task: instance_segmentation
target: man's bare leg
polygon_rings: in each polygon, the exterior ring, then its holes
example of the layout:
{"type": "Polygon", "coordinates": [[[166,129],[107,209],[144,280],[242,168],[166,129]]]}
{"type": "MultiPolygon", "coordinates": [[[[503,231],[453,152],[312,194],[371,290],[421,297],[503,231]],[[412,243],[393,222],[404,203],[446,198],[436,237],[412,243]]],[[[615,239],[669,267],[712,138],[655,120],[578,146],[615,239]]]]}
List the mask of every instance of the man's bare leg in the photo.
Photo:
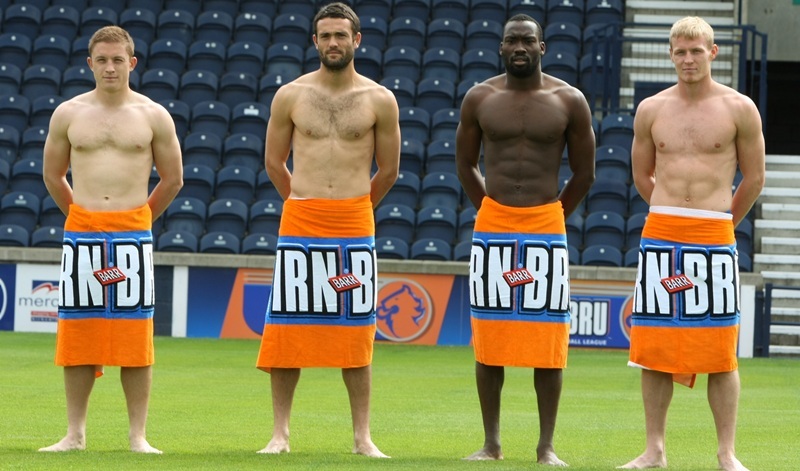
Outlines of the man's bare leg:
{"type": "Polygon", "coordinates": [[[374,444],[371,439],[370,426],[371,367],[371,364],[367,366],[358,368],[342,368],[342,376],[348,392],[354,433],[354,440],[353,453],[376,458],[388,458],[388,456],[381,452],[374,444]]]}
{"type": "Polygon", "coordinates": [[[476,361],[476,379],[485,436],[484,447],[464,459],[469,460],[499,460],[503,459],[500,440],[500,412],[501,394],[504,381],[504,367],[485,365],[476,361]]]}
{"type": "Polygon", "coordinates": [[[730,372],[709,374],[708,385],[708,399],[715,421],[718,443],[718,450],[717,455],[720,469],[727,471],[744,471],[748,470],[743,466],[735,456],[735,442],[738,402],[740,390],[740,382],[738,370],[730,372]]]}
{"type": "Polygon", "coordinates": [[[644,453],[635,459],[619,468],[626,469],[665,468],[667,464],[665,448],[665,442],[667,411],[673,395],[673,382],[671,374],[650,370],[642,370],[642,393],[645,411],[646,431],[646,449],[644,453]]]}
{"type": "Polygon", "coordinates": [[[537,397],[540,425],[540,435],[537,447],[537,463],[555,466],[569,466],[558,458],[554,449],[554,433],[563,380],[563,369],[550,369],[536,368],[534,372],[534,384],[537,397]]]}
{"type": "Polygon", "coordinates": [[[132,452],[161,454],[163,452],[149,445],[146,439],[146,425],[152,378],[152,367],[121,367],[121,383],[125,394],[129,419],[129,443],[132,452]]]}
{"type": "Polygon", "coordinates": [[[301,370],[298,368],[270,368],[273,415],[273,435],[266,447],[258,451],[258,453],[278,454],[290,451],[289,444],[289,428],[290,416],[294,393],[299,380],[301,370]]]}
{"type": "Polygon", "coordinates": [[[53,445],[38,449],[43,452],[56,452],[86,449],[86,423],[89,399],[95,380],[95,366],[89,365],[64,367],[64,375],[68,428],[66,436],[53,445]]]}

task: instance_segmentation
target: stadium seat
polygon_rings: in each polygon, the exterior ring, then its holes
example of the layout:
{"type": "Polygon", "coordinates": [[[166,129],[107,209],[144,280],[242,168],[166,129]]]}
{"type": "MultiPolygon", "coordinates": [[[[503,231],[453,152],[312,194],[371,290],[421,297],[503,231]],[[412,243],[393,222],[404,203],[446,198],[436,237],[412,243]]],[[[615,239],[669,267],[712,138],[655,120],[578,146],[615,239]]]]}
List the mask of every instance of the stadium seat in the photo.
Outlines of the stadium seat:
{"type": "Polygon", "coordinates": [[[83,36],[77,36],[72,42],[70,58],[70,66],[87,66],[87,59],[89,56],[88,45],[90,36],[81,35],[83,36]]]}
{"type": "Polygon", "coordinates": [[[184,139],[188,132],[189,126],[191,119],[191,108],[186,103],[176,99],[168,99],[159,102],[171,115],[176,128],[176,133],[181,143],[184,139]]]}
{"type": "Polygon", "coordinates": [[[227,231],[221,230],[219,231],[210,231],[201,237],[200,241],[199,252],[204,253],[229,254],[239,254],[241,250],[241,238],[227,231]]]}
{"type": "Polygon", "coordinates": [[[177,198],[195,198],[208,205],[215,193],[215,174],[214,169],[202,164],[189,164],[183,166],[183,178],[184,184],[178,194],[177,198]]]}
{"type": "Polygon", "coordinates": [[[460,53],[455,50],[447,48],[430,48],[423,53],[422,62],[422,78],[427,79],[434,78],[447,80],[454,84],[459,81],[461,60],[460,53]]]}
{"type": "Polygon", "coordinates": [[[19,132],[16,128],[6,125],[0,124],[0,162],[5,164],[3,168],[5,172],[4,177],[0,177],[0,195],[4,192],[10,176],[10,166],[17,158],[21,138],[19,132]]]}
{"type": "Polygon", "coordinates": [[[118,16],[123,11],[127,2],[123,1],[115,0],[88,0],[88,6],[93,7],[98,7],[110,9],[114,11],[118,16]]]}
{"type": "Polygon", "coordinates": [[[423,78],[417,85],[416,107],[425,110],[429,116],[442,109],[454,107],[456,88],[455,83],[449,80],[441,78],[423,78]]]}
{"type": "Polygon", "coordinates": [[[450,244],[457,239],[458,216],[453,209],[446,207],[423,207],[417,212],[416,227],[416,239],[433,238],[442,239],[450,244]]]}
{"type": "Polygon", "coordinates": [[[251,233],[271,234],[277,236],[281,220],[283,204],[283,200],[262,199],[254,202],[250,207],[249,213],[248,230],[251,233]]]}
{"type": "Polygon", "coordinates": [[[550,54],[559,52],[572,54],[576,57],[581,56],[582,46],[582,30],[580,26],[576,24],[567,22],[555,23],[550,22],[544,31],[544,39],[547,46],[547,53],[550,54]]]}
{"type": "Polygon", "coordinates": [[[266,73],[271,74],[275,74],[290,77],[298,77],[303,73],[304,57],[304,48],[296,44],[281,42],[279,43],[274,43],[267,49],[266,56],[266,73]]]}
{"type": "MultiPolygon", "coordinates": [[[[7,190],[11,172],[10,165],[6,159],[0,159],[0,194],[4,194],[7,190]]],[[[0,133],[2,133],[2,128],[0,128],[0,133]]]]}
{"type": "Polygon", "coordinates": [[[461,61],[461,73],[462,83],[467,82],[474,83],[483,81],[496,75],[500,72],[500,63],[499,56],[495,50],[483,49],[469,49],[465,51],[461,61]]]}
{"type": "Polygon", "coordinates": [[[320,61],[319,52],[316,47],[316,46],[312,44],[306,48],[304,56],[303,69],[303,73],[306,74],[318,70],[320,67],[320,61]]]}
{"type": "Polygon", "coordinates": [[[375,246],[376,254],[379,259],[385,259],[404,260],[409,258],[409,247],[407,242],[397,237],[380,237],[375,240],[375,246]]]}
{"type": "Polygon", "coordinates": [[[627,149],[631,147],[626,148],[616,145],[601,145],[596,148],[596,165],[595,174],[598,181],[604,179],[611,179],[627,183],[631,177],[631,162],[630,153],[627,149]]]}
{"type": "Polygon", "coordinates": [[[0,224],[13,224],[21,227],[29,233],[33,231],[38,224],[39,214],[41,206],[41,198],[35,194],[29,191],[14,189],[12,188],[8,193],[4,194],[0,200],[0,224]]]}
{"type": "Polygon", "coordinates": [[[256,184],[256,172],[247,167],[232,164],[228,164],[219,169],[217,173],[215,193],[216,199],[234,199],[239,200],[249,206],[254,197],[256,184]]]}
{"type": "Polygon", "coordinates": [[[580,265],[580,251],[576,246],[568,245],[568,259],[570,265],[580,265]]]}
{"type": "Polygon", "coordinates": [[[22,80],[22,72],[20,68],[10,63],[0,63],[0,95],[19,94],[22,80]]]}
{"type": "Polygon", "coordinates": [[[458,215],[457,240],[461,242],[467,241],[471,242],[473,238],[474,226],[477,215],[477,210],[473,206],[463,209],[458,215]]]}
{"type": "Polygon", "coordinates": [[[18,160],[33,160],[41,162],[43,159],[43,150],[48,132],[48,127],[44,126],[29,126],[23,133],[19,148],[18,160]]]}
{"type": "Polygon", "coordinates": [[[223,165],[226,166],[232,165],[247,168],[253,172],[253,189],[255,186],[255,175],[264,166],[264,154],[265,150],[264,139],[258,135],[247,133],[230,134],[223,142],[223,165]]]}
{"type": "Polygon", "coordinates": [[[470,0],[432,0],[431,7],[431,18],[436,19],[451,18],[465,24],[469,20],[470,12],[470,0]]]}
{"type": "Polygon", "coordinates": [[[426,41],[426,37],[427,21],[412,17],[401,17],[395,16],[389,24],[388,31],[388,43],[395,47],[399,46],[421,51],[425,49],[426,41]]]}
{"type": "Polygon", "coordinates": [[[43,179],[43,163],[42,159],[28,159],[24,160],[18,160],[11,165],[11,177],[9,183],[9,191],[23,191],[32,193],[40,200],[49,194],[43,179]]]}
{"type": "Polygon", "coordinates": [[[360,18],[370,17],[389,18],[391,17],[394,0],[354,0],[353,5],[354,9],[360,18]]]}
{"type": "Polygon", "coordinates": [[[749,254],[742,252],[738,252],[737,257],[739,269],[740,272],[753,272],[753,265],[752,258],[749,254]]]}
{"type": "Polygon", "coordinates": [[[638,249],[641,237],[642,230],[645,224],[647,213],[636,213],[628,217],[626,221],[626,231],[624,248],[629,250],[634,248],[638,249]]]}
{"type": "Polygon", "coordinates": [[[147,68],[149,72],[154,69],[164,69],[169,70],[180,76],[181,76],[186,68],[186,64],[188,52],[187,44],[177,39],[171,38],[161,38],[151,43],[148,58],[147,68]]]}
{"type": "Polygon", "coordinates": [[[584,246],[587,247],[593,245],[605,245],[623,249],[625,242],[625,220],[620,214],[612,212],[595,212],[590,214],[585,218],[584,225],[584,246]]]}
{"type": "Polygon", "coordinates": [[[192,120],[190,124],[191,133],[208,133],[218,135],[221,139],[227,136],[231,115],[230,108],[224,103],[217,101],[206,101],[197,104],[192,109],[192,120]]]}
{"type": "Polygon", "coordinates": [[[566,233],[568,245],[578,248],[583,247],[584,217],[577,211],[572,212],[565,220],[566,233]]]}
{"type": "Polygon", "coordinates": [[[401,142],[400,167],[400,171],[405,172],[412,173],[416,175],[421,175],[423,170],[425,157],[425,147],[423,143],[417,139],[403,138],[401,142]]]}
{"type": "Polygon", "coordinates": [[[633,116],[629,114],[615,114],[608,114],[601,122],[600,131],[600,143],[603,145],[615,145],[627,150],[629,152],[631,148],[633,139],[633,116]]]}
{"type": "Polygon", "coordinates": [[[421,183],[419,177],[416,173],[401,170],[398,174],[397,180],[380,202],[379,206],[388,205],[402,205],[407,206],[413,209],[417,207],[421,183]]]}
{"type": "Polygon", "coordinates": [[[270,18],[274,17],[277,12],[277,8],[278,0],[239,0],[239,12],[248,12],[265,15],[270,18]]]}
{"type": "Polygon", "coordinates": [[[178,98],[189,106],[193,108],[200,103],[213,101],[217,100],[217,95],[219,84],[219,80],[217,75],[211,72],[204,70],[189,70],[181,76],[178,98]]]}
{"type": "Polygon", "coordinates": [[[753,223],[748,218],[744,218],[735,228],[734,232],[738,251],[740,255],[743,254],[749,255],[753,253],[753,246],[754,232],[753,223]]]}
{"type": "Polygon", "coordinates": [[[189,13],[195,17],[201,13],[202,9],[201,1],[200,3],[195,0],[163,0],[163,10],[181,10],[189,13]]]}
{"type": "Polygon", "coordinates": [[[586,25],[593,24],[599,24],[620,23],[624,23],[623,4],[622,0],[586,0],[585,21],[586,25]]]}
{"type": "Polygon", "coordinates": [[[472,248],[473,244],[471,240],[465,240],[457,243],[453,248],[453,260],[458,261],[466,262],[470,261],[472,248]]]}
{"type": "Polygon", "coordinates": [[[142,75],[139,90],[141,93],[147,96],[152,100],[158,102],[168,100],[177,99],[180,86],[180,76],[172,70],[168,69],[153,69],[151,68],[142,75]]]}
{"type": "MultiPolygon", "coordinates": [[[[236,134],[245,133],[254,135],[264,140],[266,134],[266,128],[268,123],[270,111],[266,105],[253,101],[241,101],[236,106],[232,108],[232,114],[229,128],[231,134],[236,134]]],[[[259,166],[263,165],[263,156],[261,156],[259,166]]]]}
{"type": "Polygon", "coordinates": [[[628,196],[628,200],[629,214],[644,213],[649,213],[649,206],[642,198],[639,194],[634,184],[629,186],[628,196]]]}
{"type": "Polygon", "coordinates": [[[206,204],[199,199],[188,197],[181,197],[175,199],[167,208],[164,214],[164,227],[165,231],[175,231],[185,233],[189,233],[198,238],[205,232],[206,214],[206,204]]]}
{"type": "Polygon", "coordinates": [[[385,77],[404,77],[416,82],[420,79],[421,59],[421,55],[419,51],[405,46],[391,46],[384,51],[383,60],[383,71],[385,77]]]}
{"type": "Polygon", "coordinates": [[[57,68],[53,66],[45,64],[36,64],[28,67],[24,70],[22,82],[20,88],[20,93],[27,98],[31,102],[38,97],[48,95],[59,95],[59,91],[61,82],[61,71],[57,68]]]}
{"type": "Polygon", "coordinates": [[[387,237],[395,237],[407,241],[413,240],[416,228],[416,212],[410,207],[398,204],[396,205],[384,205],[377,208],[375,212],[376,238],[387,237]]]}
{"type": "Polygon", "coordinates": [[[87,65],[81,66],[71,66],[65,69],[61,77],[60,96],[64,99],[69,99],[86,92],[93,90],[96,84],[92,70],[87,65]]]}
{"type": "Polygon", "coordinates": [[[402,0],[404,1],[394,0],[393,15],[394,18],[403,17],[413,17],[428,23],[430,16],[431,0],[402,0]]]}
{"type": "Polygon", "coordinates": [[[414,260],[424,260],[447,261],[452,260],[452,245],[444,240],[427,238],[428,239],[418,239],[411,245],[410,258],[414,260]]]}
{"type": "Polygon", "coordinates": [[[63,226],[46,226],[42,225],[31,233],[30,240],[30,246],[40,248],[62,248],[64,233],[63,226]]]}
{"type": "Polygon", "coordinates": [[[230,14],[219,10],[215,10],[208,5],[208,1],[204,1],[203,7],[204,11],[196,16],[194,41],[206,41],[218,44],[224,48],[228,45],[231,40],[234,27],[234,19],[230,14]]]}
{"type": "Polygon", "coordinates": [[[578,86],[578,60],[575,55],[564,52],[552,52],[548,51],[542,58],[541,63],[543,72],[563,80],[573,86],[578,86]]]}
{"type": "Polygon", "coordinates": [[[626,250],[623,255],[623,267],[632,268],[636,268],[638,267],[640,248],[636,247],[626,250]]]}
{"type": "Polygon", "coordinates": [[[6,33],[0,35],[0,63],[11,64],[22,70],[28,67],[32,51],[32,40],[24,35],[16,33],[6,33]]]}
{"type": "Polygon", "coordinates": [[[3,13],[3,32],[14,34],[24,35],[32,41],[36,39],[40,33],[42,18],[42,10],[35,6],[21,2],[8,5],[3,13]]]}
{"type": "Polygon", "coordinates": [[[204,0],[202,5],[204,10],[209,11],[218,11],[223,12],[229,16],[234,17],[239,11],[239,0],[204,0]]]}
{"type": "Polygon", "coordinates": [[[71,42],[78,34],[80,23],[80,16],[81,10],[69,5],[52,5],[43,11],[40,34],[45,35],[57,35],[65,38],[71,42]]]}
{"type": "Polygon", "coordinates": [[[547,4],[546,0],[509,0],[508,11],[508,16],[509,18],[517,14],[526,14],[534,18],[540,25],[544,25],[547,12],[546,8],[547,4]]]}
{"type": "Polygon", "coordinates": [[[258,101],[263,104],[269,107],[276,92],[282,85],[295,79],[297,76],[281,74],[266,74],[261,77],[259,81],[259,86],[258,101]]]}
{"type": "Polygon", "coordinates": [[[216,169],[221,165],[222,153],[222,139],[219,135],[212,133],[192,132],[185,137],[183,144],[183,158],[184,164],[194,164],[207,166],[212,169],[216,169]]]}
{"type": "MultiPolygon", "coordinates": [[[[376,47],[363,44],[355,50],[354,63],[356,70],[361,74],[377,82],[382,78],[382,65],[383,59],[381,50],[376,47]]],[[[315,64],[319,64],[318,54],[315,53],[315,64]]]]}
{"type": "Polygon", "coordinates": [[[420,196],[420,207],[445,207],[455,209],[459,207],[461,196],[461,186],[457,176],[455,174],[444,172],[435,172],[426,174],[422,181],[420,196]]]}
{"type": "Polygon", "coordinates": [[[455,141],[457,127],[460,119],[460,112],[459,108],[443,108],[433,114],[430,135],[432,141],[441,140],[446,140],[455,141]]]}
{"type": "Polygon", "coordinates": [[[605,76],[615,65],[610,63],[605,54],[601,53],[595,54],[589,53],[583,55],[579,61],[579,88],[588,96],[598,98],[604,93],[605,81],[605,76]]]}
{"type": "MultiPolygon", "coordinates": [[[[272,23],[271,16],[260,12],[256,12],[248,10],[242,10],[234,19],[233,40],[236,43],[242,43],[266,47],[270,42],[270,38],[272,27],[272,23]]],[[[264,55],[262,52],[262,62],[264,55]]]]}
{"type": "Polygon", "coordinates": [[[399,121],[402,137],[404,139],[413,139],[421,142],[424,144],[429,141],[430,129],[430,115],[426,110],[416,107],[404,107],[399,109],[399,121]]]}
{"type": "Polygon", "coordinates": [[[166,39],[179,41],[185,45],[191,44],[194,37],[195,15],[188,10],[184,9],[176,9],[165,8],[158,15],[156,35],[157,39],[166,39]]]}
{"type": "Polygon", "coordinates": [[[455,141],[443,139],[432,141],[428,144],[426,151],[426,158],[425,165],[426,173],[446,172],[456,174],[455,149],[455,141]]]}
{"type": "Polygon", "coordinates": [[[71,41],[61,36],[53,35],[44,35],[38,37],[33,43],[31,55],[31,63],[37,65],[47,65],[53,67],[59,71],[63,71],[69,64],[71,49],[71,41]]]}
{"type": "Polygon", "coordinates": [[[464,22],[448,17],[440,17],[433,20],[428,24],[427,31],[426,47],[429,49],[436,49],[443,48],[453,50],[460,54],[463,48],[466,29],[464,22]]]}
{"type": "Polygon", "coordinates": [[[195,41],[189,45],[187,56],[187,68],[191,71],[203,71],[210,72],[219,77],[225,72],[226,63],[227,43],[223,44],[218,42],[206,41],[195,41]]]}
{"type": "Polygon", "coordinates": [[[133,7],[122,11],[119,17],[119,25],[130,33],[132,37],[142,39],[147,45],[155,41],[156,35],[157,17],[155,12],[143,8],[133,7]]]}
{"type": "Polygon", "coordinates": [[[173,230],[168,230],[163,232],[158,236],[156,246],[156,251],[171,252],[177,252],[196,253],[198,249],[198,241],[197,236],[189,232],[173,230]]]}
{"type": "Polygon", "coordinates": [[[257,43],[242,41],[231,44],[228,48],[226,54],[226,72],[246,73],[258,78],[262,75],[264,70],[265,52],[264,47],[257,43]]]}
{"type": "Polygon", "coordinates": [[[390,16],[361,16],[361,29],[362,37],[360,46],[370,46],[376,48],[381,52],[386,48],[388,33],[388,25],[387,20],[390,16]]]}
{"type": "Polygon", "coordinates": [[[590,189],[586,199],[586,208],[589,213],[602,212],[614,212],[624,217],[628,212],[628,187],[627,182],[608,178],[602,179],[598,178],[593,184],[590,189]]]}
{"type": "Polygon", "coordinates": [[[547,20],[548,24],[561,23],[573,23],[582,29],[584,21],[584,0],[549,0],[547,4],[547,20]]]}
{"type": "Polygon", "coordinates": [[[88,6],[81,14],[81,22],[79,28],[79,34],[82,36],[91,36],[102,27],[116,25],[118,24],[118,13],[114,10],[109,8],[88,6]]]}
{"type": "Polygon", "coordinates": [[[30,238],[30,232],[18,225],[14,224],[0,224],[0,246],[8,246],[25,247],[29,246],[30,238]]]}
{"type": "Polygon", "coordinates": [[[493,51],[498,51],[503,37],[503,24],[494,21],[483,19],[479,19],[471,22],[467,25],[465,40],[465,49],[487,49],[493,51]]]}
{"type": "Polygon", "coordinates": [[[413,107],[416,100],[416,81],[406,77],[388,76],[384,76],[380,83],[382,85],[391,91],[392,91],[400,108],[407,107],[413,107]]]}
{"type": "Polygon", "coordinates": [[[618,267],[623,267],[623,257],[621,251],[617,248],[613,246],[599,245],[592,245],[587,247],[582,251],[581,258],[581,264],[585,266],[595,266],[618,267]]]}
{"type": "Polygon", "coordinates": [[[30,100],[22,95],[2,95],[0,98],[0,126],[10,126],[15,128],[19,134],[22,134],[27,127],[31,108],[30,100]]]}
{"type": "Polygon", "coordinates": [[[218,198],[209,205],[206,223],[207,232],[217,232],[222,231],[229,232],[240,239],[244,237],[247,228],[249,204],[238,199],[218,198]]]}
{"type": "Polygon", "coordinates": [[[241,247],[241,253],[249,255],[275,255],[277,250],[277,238],[274,234],[258,233],[252,233],[252,232],[242,240],[241,247]]]}
{"type": "Polygon", "coordinates": [[[458,83],[456,90],[455,107],[460,109],[464,97],[469,90],[469,89],[481,82],[475,80],[465,79],[458,83]]]}
{"type": "Polygon", "coordinates": [[[271,181],[265,169],[263,169],[258,172],[256,181],[255,198],[256,201],[265,200],[283,200],[271,181]]]}
{"type": "Polygon", "coordinates": [[[470,21],[478,20],[482,19],[494,21],[503,25],[511,15],[507,15],[507,0],[470,0],[470,21]]]}
{"type": "Polygon", "coordinates": [[[314,2],[310,2],[307,0],[282,0],[278,2],[278,14],[294,14],[303,16],[310,19],[317,13],[314,2]]]}
{"type": "Polygon", "coordinates": [[[272,38],[272,43],[280,43],[291,44],[296,46],[303,50],[308,46],[311,35],[311,26],[310,17],[304,15],[292,13],[283,13],[278,15],[273,19],[272,38]]]}

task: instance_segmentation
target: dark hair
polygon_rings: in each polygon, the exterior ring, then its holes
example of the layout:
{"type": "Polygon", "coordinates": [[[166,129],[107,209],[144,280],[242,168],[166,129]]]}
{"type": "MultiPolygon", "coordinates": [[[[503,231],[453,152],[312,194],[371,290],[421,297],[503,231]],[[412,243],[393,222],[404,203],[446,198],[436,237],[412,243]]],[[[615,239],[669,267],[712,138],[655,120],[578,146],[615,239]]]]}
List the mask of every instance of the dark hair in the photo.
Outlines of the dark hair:
{"type": "Polygon", "coordinates": [[[352,31],[354,35],[360,32],[360,21],[356,13],[346,4],[340,2],[336,2],[323,6],[314,17],[312,22],[313,26],[313,33],[316,34],[318,21],[325,18],[337,18],[350,20],[352,28],[352,31]]]}
{"type": "Polygon", "coordinates": [[[505,26],[512,22],[533,22],[537,27],[539,32],[540,40],[542,40],[544,34],[543,29],[539,23],[532,17],[526,14],[516,14],[507,20],[505,26]]]}

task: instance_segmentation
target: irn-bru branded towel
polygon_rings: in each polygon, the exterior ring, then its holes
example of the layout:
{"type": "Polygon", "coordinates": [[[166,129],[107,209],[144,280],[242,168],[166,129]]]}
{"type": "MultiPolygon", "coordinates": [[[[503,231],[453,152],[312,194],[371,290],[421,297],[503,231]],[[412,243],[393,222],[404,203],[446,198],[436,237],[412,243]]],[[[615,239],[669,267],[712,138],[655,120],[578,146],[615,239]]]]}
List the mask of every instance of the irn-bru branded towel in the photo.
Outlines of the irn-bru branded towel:
{"type": "Polygon", "coordinates": [[[521,208],[504,206],[487,197],[483,201],[475,222],[469,277],[472,332],[476,361],[486,365],[549,368],[562,368],[566,366],[569,336],[569,272],[564,213],[560,202],[534,207],[521,208]]]}
{"type": "Polygon", "coordinates": [[[133,210],[93,212],[72,204],[66,220],[61,265],[56,357],[55,361],[58,366],[103,365],[135,367],[147,366],[154,363],[153,335],[154,289],[153,238],[151,233],[152,215],[148,205],[133,210]]]}
{"type": "Polygon", "coordinates": [[[728,372],[737,369],[736,351],[739,321],[739,273],[732,215],[718,212],[659,206],[651,208],[642,232],[638,270],[633,302],[630,359],[630,365],[674,374],[675,381],[692,386],[694,374],[728,372]]]}
{"type": "Polygon", "coordinates": [[[377,266],[374,250],[374,217],[369,194],[361,197],[340,200],[320,199],[287,199],[284,204],[278,240],[272,288],[268,305],[257,366],[267,372],[272,367],[284,368],[327,367],[351,368],[367,366],[371,363],[376,324],[375,314],[377,266]]]}

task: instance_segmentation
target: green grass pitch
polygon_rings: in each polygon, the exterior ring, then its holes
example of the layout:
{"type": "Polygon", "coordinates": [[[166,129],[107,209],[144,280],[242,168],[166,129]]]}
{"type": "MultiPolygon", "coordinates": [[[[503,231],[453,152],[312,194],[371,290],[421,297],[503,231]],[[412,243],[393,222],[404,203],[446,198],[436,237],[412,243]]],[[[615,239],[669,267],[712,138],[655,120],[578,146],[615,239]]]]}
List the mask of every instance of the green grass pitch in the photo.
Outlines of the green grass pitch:
{"type": "MultiPolygon", "coordinates": [[[[506,368],[501,425],[505,460],[498,462],[466,462],[460,459],[481,447],[483,437],[474,376],[472,348],[376,345],[373,364],[372,439],[391,460],[375,460],[351,454],[352,432],[346,393],[338,369],[312,369],[303,371],[293,406],[291,454],[273,456],[256,454],[270,438],[272,421],[268,374],[255,369],[258,341],[238,340],[156,338],[156,361],[148,431],[149,442],[165,452],[160,456],[134,454],[127,450],[127,419],[118,368],[106,368],[106,375],[97,381],[90,402],[86,451],[57,454],[37,453],[37,448],[57,442],[67,430],[62,370],[53,365],[54,335],[0,332],[0,470],[110,470],[293,469],[481,470],[548,469],[535,464],[535,444],[539,433],[531,369],[506,368]]],[[[638,455],[644,448],[644,423],[638,370],[626,367],[626,352],[572,349],[566,371],[555,441],[557,455],[578,470],[611,470],[638,455]]],[[[800,361],[788,359],[747,359],[740,362],[742,384],[737,441],[737,457],[753,471],[799,469],[797,447],[800,442],[800,361]]],[[[676,385],[666,437],[670,470],[716,470],[716,438],[705,390],[707,377],[701,376],[694,390],[676,385]]]]}

